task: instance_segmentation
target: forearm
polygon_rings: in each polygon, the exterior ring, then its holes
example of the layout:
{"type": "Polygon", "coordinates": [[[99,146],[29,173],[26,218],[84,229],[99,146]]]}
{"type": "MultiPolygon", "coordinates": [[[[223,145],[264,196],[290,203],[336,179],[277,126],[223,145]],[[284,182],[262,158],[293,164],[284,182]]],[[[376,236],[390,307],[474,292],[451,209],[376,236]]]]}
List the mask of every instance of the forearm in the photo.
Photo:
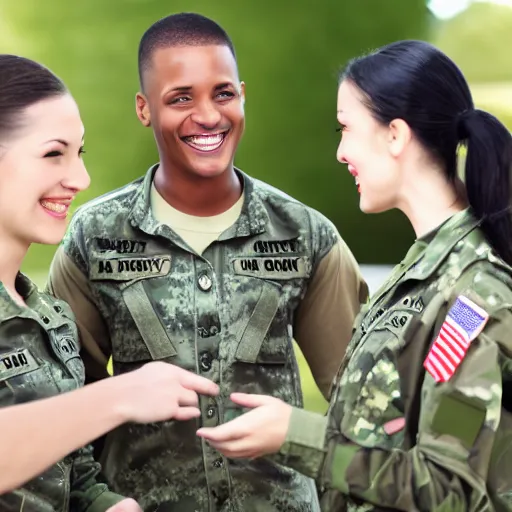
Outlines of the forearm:
{"type": "Polygon", "coordinates": [[[468,503],[480,503],[484,508],[490,506],[484,482],[469,471],[463,457],[457,457],[457,451],[446,449],[443,455],[433,448],[417,446],[410,450],[367,448],[353,442],[338,431],[329,431],[327,417],[294,408],[287,437],[278,455],[274,456],[276,461],[315,479],[320,488],[337,490],[344,494],[377,506],[397,510],[443,510],[446,505],[451,510],[474,510],[468,507],[468,503]]]}
{"type": "Polygon", "coordinates": [[[0,493],[15,489],[70,453],[87,444],[92,440],[109,431],[126,421],[127,417],[123,410],[119,387],[113,380],[107,379],[81,389],[54,397],[25,404],[0,409],[0,493]]]}

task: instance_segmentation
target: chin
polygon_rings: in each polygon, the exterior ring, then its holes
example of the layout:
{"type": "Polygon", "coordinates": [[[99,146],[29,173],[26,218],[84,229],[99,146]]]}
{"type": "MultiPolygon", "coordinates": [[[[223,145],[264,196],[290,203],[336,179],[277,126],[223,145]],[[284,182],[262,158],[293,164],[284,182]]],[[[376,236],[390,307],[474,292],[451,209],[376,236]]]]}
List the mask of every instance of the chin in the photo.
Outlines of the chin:
{"type": "Polygon", "coordinates": [[[374,203],[367,201],[363,200],[363,198],[361,198],[360,203],[360,209],[363,213],[368,214],[372,214],[381,213],[388,210],[384,205],[378,203],[374,203]]]}
{"type": "Polygon", "coordinates": [[[56,245],[60,244],[65,234],[65,226],[64,229],[48,229],[40,231],[32,237],[31,236],[32,243],[36,243],[46,245],[56,245]]]}

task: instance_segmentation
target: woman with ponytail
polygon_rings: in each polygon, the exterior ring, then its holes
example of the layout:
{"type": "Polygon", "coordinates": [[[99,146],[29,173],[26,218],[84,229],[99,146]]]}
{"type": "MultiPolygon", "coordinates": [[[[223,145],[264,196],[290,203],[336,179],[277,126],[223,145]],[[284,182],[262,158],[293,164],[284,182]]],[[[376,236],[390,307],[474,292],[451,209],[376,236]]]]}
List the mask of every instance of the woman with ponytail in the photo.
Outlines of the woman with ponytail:
{"type": "Polygon", "coordinates": [[[407,216],[417,236],[413,245],[382,287],[363,308],[355,324],[352,340],[333,387],[328,414],[324,417],[288,405],[272,397],[234,393],[232,401],[252,411],[214,429],[202,428],[197,433],[229,458],[252,458],[273,454],[274,459],[317,479],[323,511],[389,510],[414,511],[512,511],[512,222],[511,199],[512,136],[494,116],[475,108],[467,82],[455,64],[436,48],[422,41],[400,41],[350,62],[339,79],[337,115],[342,134],[337,157],[354,177],[363,212],[376,213],[398,208],[407,216]],[[457,172],[461,145],[465,147],[465,174],[460,177],[457,172]]]}

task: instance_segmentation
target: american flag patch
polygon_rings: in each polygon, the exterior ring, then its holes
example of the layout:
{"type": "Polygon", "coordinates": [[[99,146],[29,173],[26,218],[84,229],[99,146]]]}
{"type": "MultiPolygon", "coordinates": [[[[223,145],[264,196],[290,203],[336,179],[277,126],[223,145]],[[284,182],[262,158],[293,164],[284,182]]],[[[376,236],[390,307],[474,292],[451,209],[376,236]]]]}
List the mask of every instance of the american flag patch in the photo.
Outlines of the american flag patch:
{"type": "Polygon", "coordinates": [[[467,351],[472,340],[476,338],[483,329],[489,317],[488,313],[464,296],[459,296],[449,311],[447,316],[441,327],[440,331],[431,348],[424,362],[425,369],[430,373],[437,383],[447,381],[452,377],[467,351]]]}

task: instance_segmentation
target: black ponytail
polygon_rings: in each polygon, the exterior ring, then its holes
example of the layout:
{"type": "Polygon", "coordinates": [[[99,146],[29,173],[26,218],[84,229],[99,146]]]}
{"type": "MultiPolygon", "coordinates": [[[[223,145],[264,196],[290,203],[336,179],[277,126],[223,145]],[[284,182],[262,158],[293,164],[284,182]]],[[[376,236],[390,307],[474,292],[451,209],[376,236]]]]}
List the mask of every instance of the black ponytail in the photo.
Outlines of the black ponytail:
{"type": "Polygon", "coordinates": [[[482,219],[482,227],[489,241],[503,260],[512,265],[512,213],[511,208],[512,186],[512,136],[505,126],[494,116],[482,110],[472,109],[461,114],[458,119],[457,126],[457,134],[467,147],[465,170],[466,189],[469,202],[475,214],[482,219]]]}

